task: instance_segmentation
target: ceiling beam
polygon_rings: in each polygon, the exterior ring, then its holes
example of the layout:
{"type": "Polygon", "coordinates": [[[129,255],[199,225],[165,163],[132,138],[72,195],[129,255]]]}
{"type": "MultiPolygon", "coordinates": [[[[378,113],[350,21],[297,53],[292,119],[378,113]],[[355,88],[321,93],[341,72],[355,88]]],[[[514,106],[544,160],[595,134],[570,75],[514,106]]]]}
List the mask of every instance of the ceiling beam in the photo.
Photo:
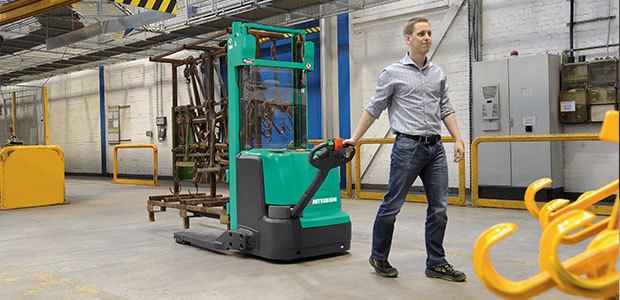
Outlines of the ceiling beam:
{"type": "Polygon", "coordinates": [[[18,0],[13,2],[0,6],[0,26],[12,23],[28,17],[35,16],[51,10],[77,2],[81,0],[48,0],[44,1],[30,0],[18,0]]]}

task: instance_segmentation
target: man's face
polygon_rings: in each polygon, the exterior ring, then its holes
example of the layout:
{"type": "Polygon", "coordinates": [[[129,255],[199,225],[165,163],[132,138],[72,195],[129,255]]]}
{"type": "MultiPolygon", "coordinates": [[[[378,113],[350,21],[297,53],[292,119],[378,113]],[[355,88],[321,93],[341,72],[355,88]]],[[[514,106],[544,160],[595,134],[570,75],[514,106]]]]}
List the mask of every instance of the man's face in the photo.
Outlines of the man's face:
{"type": "Polygon", "coordinates": [[[432,32],[430,24],[426,22],[419,22],[414,25],[413,33],[409,35],[405,35],[405,40],[408,46],[410,53],[425,55],[429,52],[432,42],[432,38],[431,36],[432,32]]]}

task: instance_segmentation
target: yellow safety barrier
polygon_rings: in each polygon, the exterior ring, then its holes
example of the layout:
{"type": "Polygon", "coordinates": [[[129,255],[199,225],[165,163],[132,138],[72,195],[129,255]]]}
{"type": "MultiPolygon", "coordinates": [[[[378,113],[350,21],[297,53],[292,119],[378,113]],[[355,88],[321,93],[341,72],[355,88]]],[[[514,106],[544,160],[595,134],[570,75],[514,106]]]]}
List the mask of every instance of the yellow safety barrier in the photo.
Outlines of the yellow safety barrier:
{"type": "MultiPolygon", "coordinates": [[[[471,149],[471,202],[473,206],[504,208],[517,208],[522,209],[526,208],[525,204],[523,200],[483,199],[480,199],[478,192],[479,176],[478,167],[479,155],[478,147],[480,143],[497,142],[533,142],[556,141],[600,141],[598,134],[548,134],[546,135],[521,135],[499,136],[479,136],[472,142],[471,149]]],[[[593,205],[588,208],[589,211],[598,214],[605,214],[609,215],[611,210],[611,206],[593,205]]],[[[537,202],[536,206],[544,206],[544,202],[537,202]]]]}
{"type": "Polygon", "coordinates": [[[618,144],[619,142],[619,111],[608,111],[604,120],[599,137],[601,140],[611,142],[618,144]]]}
{"type": "Polygon", "coordinates": [[[65,199],[64,154],[60,147],[54,146],[32,145],[34,146],[8,146],[0,149],[0,210],[59,204],[64,203],[65,199]]]}
{"type": "MultiPolygon", "coordinates": [[[[355,165],[355,198],[360,199],[370,199],[379,200],[383,199],[384,193],[374,192],[365,192],[361,191],[361,146],[368,144],[393,144],[396,138],[364,138],[359,140],[355,147],[356,148],[355,165]]],[[[466,203],[465,171],[465,159],[462,159],[459,163],[459,184],[458,197],[448,197],[448,203],[451,204],[464,206],[466,203]]],[[[408,194],[406,197],[406,201],[415,202],[426,202],[426,196],[422,195],[418,195],[408,194]]],[[[442,136],[442,142],[449,143],[454,143],[454,139],[449,136],[442,136]]]]}
{"type": "MultiPolygon", "coordinates": [[[[345,166],[346,173],[345,192],[341,192],[341,197],[348,198],[352,198],[352,171],[351,162],[348,162],[345,166]]],[[[325,140],[309,140],[308,143],[315,146],[323,142],[325,142],[325,140]]]]}
{"type": "Polygon", "coordinates": [[[116,145],[114,148],[113,171],[113,183],[118,184],[129,184],[144,185],[157,186],[158,182],[158,150],[156,145],[150,144],[127,144],[125,145],[116,145]],[[148,180],[126,179],[118,179],[117,173],[118,157],[118,148],[153,148],[153,165],[154,169],[152,181],[148,180]]]}

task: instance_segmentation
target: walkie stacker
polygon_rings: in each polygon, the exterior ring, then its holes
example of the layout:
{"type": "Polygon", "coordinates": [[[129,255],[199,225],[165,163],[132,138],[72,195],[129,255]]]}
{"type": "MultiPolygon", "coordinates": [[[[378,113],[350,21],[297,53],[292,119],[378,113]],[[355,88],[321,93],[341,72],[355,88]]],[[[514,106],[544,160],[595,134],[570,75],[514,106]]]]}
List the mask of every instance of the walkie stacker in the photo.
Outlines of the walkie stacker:
{"type": "Polygon", "coordinates": [[[342,149],[342,139],[329,140],[309,150],[307,136],[307,115],[306,74],[314,69],[314,43],[306,41],[305,31],[300,30],[234,22],[232,26],[232,33],[227,40],[228,90],[229,102],[228,113],[229,153],[230,161],[227,176],[230,187],[230,200],[226,208],[230,219],[229,228],[218,237],[211,237],[189,232],[178,232],[173,235],[177,243],[188,244],[211,250],[221,251],[232,249],[273,260],[291,260],[315,256],[345,252],[350,248],[351,226],[349,215],[341,209],[339,177],[335,168],[349,162],[355,154],[354,150],[348,153],[342,149]],[[287,61],[275,60],[274,54],[271,60],[258,58],[259,48],[258,39],[267,37],[273,39],[290,39],[291,59],[287,61]]]}

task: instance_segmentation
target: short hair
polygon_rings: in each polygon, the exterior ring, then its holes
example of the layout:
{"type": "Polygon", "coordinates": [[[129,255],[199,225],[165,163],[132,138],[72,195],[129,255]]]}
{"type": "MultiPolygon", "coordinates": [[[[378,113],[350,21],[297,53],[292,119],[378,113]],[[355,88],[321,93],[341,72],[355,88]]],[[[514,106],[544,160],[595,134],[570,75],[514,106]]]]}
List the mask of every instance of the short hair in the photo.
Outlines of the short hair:
{"type": "Polygon", "coordinates": [[[404,35],[409,35],[413,33],[415,24],[420,23],[430,23],[428,19],[420,17],[415,17],[407,21],[407,23],[406,23],[403,31],[404,35]]]}

